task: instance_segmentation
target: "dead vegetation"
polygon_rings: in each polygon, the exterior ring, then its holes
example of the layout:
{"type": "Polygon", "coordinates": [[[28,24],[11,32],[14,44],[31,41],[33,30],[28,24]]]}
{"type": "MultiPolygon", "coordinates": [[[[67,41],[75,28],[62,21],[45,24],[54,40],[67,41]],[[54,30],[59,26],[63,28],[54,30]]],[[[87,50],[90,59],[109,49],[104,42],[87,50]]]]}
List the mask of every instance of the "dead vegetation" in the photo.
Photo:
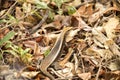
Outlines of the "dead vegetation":
{"type": "Polygon", "coordinates": [[[113,80],[120,80],[120,0],[0,0],[0,80],[58,80],[113,80]]]}

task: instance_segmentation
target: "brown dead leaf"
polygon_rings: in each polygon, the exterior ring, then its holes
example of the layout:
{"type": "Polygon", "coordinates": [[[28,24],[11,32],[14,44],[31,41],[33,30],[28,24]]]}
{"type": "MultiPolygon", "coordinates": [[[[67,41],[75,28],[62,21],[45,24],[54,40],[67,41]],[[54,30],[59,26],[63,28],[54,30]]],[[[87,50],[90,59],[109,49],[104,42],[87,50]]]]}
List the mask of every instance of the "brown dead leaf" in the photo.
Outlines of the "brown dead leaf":
{"type": "Polygon", "coordinates": [[[88,73],[84,73],[78,74],[79,77],[84,80],[89,80],[91,77],[91,73],[89,71],[88,73]]]}
{"type": "Polygon", "coordinates": [[[86,7],[87,6],[82,6],[72,15],[75,16],[79,16],[84,15],[86,7]]]}
{"type": "Polygon", "coordinates": [[[85,21],[82,20],[82,18],[79,16],[79,13],[78,16],[73,16],[71,20],[72,21],[72,26],[74,26],[74,27],[78,27],[79,29],[86,29],[87,28],[87,29],[90,29],[90,27],[87,25],[85,21]],[[78,16],[79,16],[79,17],[78,16]]]}
{"type": "Polygon", "coordinates": [[[110,80],[111,79],[116,80],[120,80],[120,71],[111,71],[113,72],[109,72],[105,73],[105,80],[110,80]]]}
{"type": "Polygon", "coordinates": [[[87,4],[82,6],[73,14],[73,16],[77,16],[88,17],[92,14],[93,14],[93,5],[91,4],[87,4]]]}

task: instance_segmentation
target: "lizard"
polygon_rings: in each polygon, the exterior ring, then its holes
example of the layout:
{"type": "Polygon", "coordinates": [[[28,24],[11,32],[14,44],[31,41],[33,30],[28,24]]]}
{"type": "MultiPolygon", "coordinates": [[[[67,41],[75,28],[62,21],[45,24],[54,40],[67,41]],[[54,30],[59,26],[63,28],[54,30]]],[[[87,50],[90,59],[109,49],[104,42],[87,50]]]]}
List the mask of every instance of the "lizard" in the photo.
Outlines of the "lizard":
{"type": "Polygon", "coordinates": [[[67,32],[68,31],[73,28],[71,27],[67,27],[63,28],[62,32],[61,32],[59,37],[57,39],[53,47],[48,55],[41,61],[40,65],[40,69],[44,75],[48,76],[51,80],[55,80],[55,79],[47,70],[50,65],[55,61],[58,56],[60,52],[64,41],[65,35],[67,32]]]}

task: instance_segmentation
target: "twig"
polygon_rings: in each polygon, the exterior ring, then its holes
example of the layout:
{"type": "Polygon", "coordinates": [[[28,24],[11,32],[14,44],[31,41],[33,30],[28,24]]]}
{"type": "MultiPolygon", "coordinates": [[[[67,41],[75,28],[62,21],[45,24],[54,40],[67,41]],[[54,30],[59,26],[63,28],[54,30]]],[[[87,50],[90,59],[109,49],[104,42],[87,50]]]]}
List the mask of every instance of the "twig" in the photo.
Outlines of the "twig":
{"type": "Polygon", "coordinates": [[[102,60],[103,62],[104,58],[102,58],[99,64],[99,68],[97,73],[96,78],[95,80],[98,80],[100,71],[102,67],[102,60]]]}
{"type": "MultiPolygon", "coordinates": [[[[82,64],[83,72],[84,74],[85,72],[85,68],[83,60],[83,58],[80,58],[82,64]]],[[[82,54],[81,53],[81,55],[82,55],[82,54]]]]}
{"type": "Polygon", "coordinates": [[[17,0],[8,10],[1,18],[3,18],[10,13],[13,8],[14,8],[17,3],[17,0]]]}
{"type": "Polygon", "coordinates": [[[53,72],[54,72],[54,74],[61,78],[65,78],[63,77],[65,76],[56,71],[52,68],[48,68],[53,72]]]}
{"type": "Polygon", "coordinates": [[[19,39],[15,41],[12,42],[14,43],[24,41],[31,39],[42,37],[43,36],[37,36],[35,37],[31,37],[20,39],[19,39]]]}
{"type": "Polygon", "coordinates": [[[40,22],[34,27],[32,29],[30,32],[30,34],[32,34],[38,30],[36,29],[39,29],[46,20],[48,18],[49,10],[47,10],[44,16],[40,22]]]}
{"type": "Polygon", "coordinates": [[[75,64],[75,72],[77,72],[79,64],[79,62],[76,54],[74,54],[75,64]]]}

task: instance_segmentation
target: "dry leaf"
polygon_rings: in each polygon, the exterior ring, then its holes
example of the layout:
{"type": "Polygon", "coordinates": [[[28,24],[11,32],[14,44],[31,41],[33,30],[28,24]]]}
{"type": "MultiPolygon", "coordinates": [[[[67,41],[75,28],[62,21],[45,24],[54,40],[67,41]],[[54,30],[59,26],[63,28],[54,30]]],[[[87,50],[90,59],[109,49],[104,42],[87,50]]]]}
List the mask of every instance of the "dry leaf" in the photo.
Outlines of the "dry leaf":
{"type": "Polygon", "coordinates": [[[100,42],[101,46],[102,45],[106,42],[107,38],[101,31],[100,32],[98,28],[93,28],[92,30],[92,34],[93,34],[95,39],[99,42],[100,42]]]}
{"type": "Polygon", "coordinates": [[[72,25],[72,26],[77,27],[80,29],[91,29],[86,23],[86,22],[82,20],[82,19],[79,15],[78,13],[78,16],[73,16],[71,20],[72,22],[71,21],[72,25]]]}
{"type": "Polygon", "coordinates": [[[91,73],[89,71],[88,73],[84,73],[78,74],[79,77],[84,80],[89,80],[91,77],[91,73]]]}
{"type": "Polygon", "coordinates": [[[56,72],[62,76],[58,76],[66,79],[68,78],[71,78],[73,75],[72,71],[74,70],[74,64],[69,62],[65,63],[65,68],[61,70],[59,70],[56,72]]]}
{"type": "Polygon", "coordinates": [[[73,49],[71,47],[68,52],[62,61],[59,62],[59,64],[60,66],[64,67],[66,62],[68,61],[71,56],[73,52],[73,49]]]}
{"type": "Polygon", "coordinates": [[[41,58],[42,60],[43,56],[43,53],[51,47],[46,46],[46,47],[39,46],[35,41],[25,41],[24,44],[25,46],[30,48],[33,49],[34,58],[36,59],[40,58],[39,59],[41,58]]]}
{"type": "Polygon", "coordinates": [[[88,17],[91,15],[92,15],[93,11],[93,5],[91,4],[87,4],[82,6],[73,14],[73,16],[77,16],[88,17]]]}
{"type": "Polygon", "coordinates": [[[66,37],[66,42],[68,42],[73,39],[76,34],[77,36],[77,34],[79,30],[80,29],[75,29],[77,30],[70,30],[68,35],[66,37]]]}
{"type": "Polygon", "coordinates": [[[81,1],[79,0],[73,0],[72,2],[67,5],[71,6],[75,6],[75,7],[80,5],[81,3],[81,1]]]}
{"type": "Polygon", "coordinates": [[[116,28],[119,23],[119,19],[116,17],[112,17],[114,18],[110,18],[107,23],[103,26],[106,32],[107,36],[109,39],[113,39],[115,37],[115,33],[114,29],[116,28]]]}
{"type": "Polygon", "coordinates": [[[23,7],[24,14],[25,13],[30,14],[32,12],[31,9],[32,8],[30,3],[28,3],[24,2],[22,7],[23,7]]]}
{"type": "Polygon", "coordinates": [[[20,7],[16,7],[15,17],[18,19],[19,19],[24,16],[24,15],[20,7]]]}
{"type": "Polygon", "coordinates": [[[2,10],[0,12],[0,17],[5,14],[6,10],[6,9],[2,10]]]}
{"type": "Polygon", "coordinates": [[[120,48],[117,44],[116,46],[116,43],[112,40],[107,40],[105,44],[105,45],[109,47],[109,48],[112,52],[114,54],[120,56],[120,50],[119,52],[120,48]]]}
{"type": "MultiPolygon", "coordinates": [[[[108,57],[112,57],[114,53],[114,55],[119,55],[120,56],[119,48],[113,40],[111,40],[105,36],[104,34],[97,30],[97,28],[96,29],[93,29],[93,32],[92,32],[94,36],[94,41],[97,46],[101,47],[101,48],[105,48],[105,54],[102,54],[102,55],[104,55],[104,56],[107,55],[108,57]],[[110,50],[106,52],[106,50],[110,50]],[[111,52],[112,51],[112,52],[111,52]],[[112,54],[111,54],[112,53],[112,54]]],[[[103,50],[104,51],[104,50],[103,50]]],[[[101,54],[101,53],[100,53],[101,54]]]]}
{"type": "Polygon", "coordinates": [[[29,71],[31,72],[22,72],[17,74],[19,74],[23,77],[25,77],[29,79],[30,79],[36,76],[39,72],[38,70],[38,72],[34,71],[29,71]]]}
{"type": "Polygon", "coordinates": [[[105,80],[112,80],[110,79],[116,80],[120,80],[120,71],[111,71],[113,72],[109,72],[105,73],[105,80]]]}

